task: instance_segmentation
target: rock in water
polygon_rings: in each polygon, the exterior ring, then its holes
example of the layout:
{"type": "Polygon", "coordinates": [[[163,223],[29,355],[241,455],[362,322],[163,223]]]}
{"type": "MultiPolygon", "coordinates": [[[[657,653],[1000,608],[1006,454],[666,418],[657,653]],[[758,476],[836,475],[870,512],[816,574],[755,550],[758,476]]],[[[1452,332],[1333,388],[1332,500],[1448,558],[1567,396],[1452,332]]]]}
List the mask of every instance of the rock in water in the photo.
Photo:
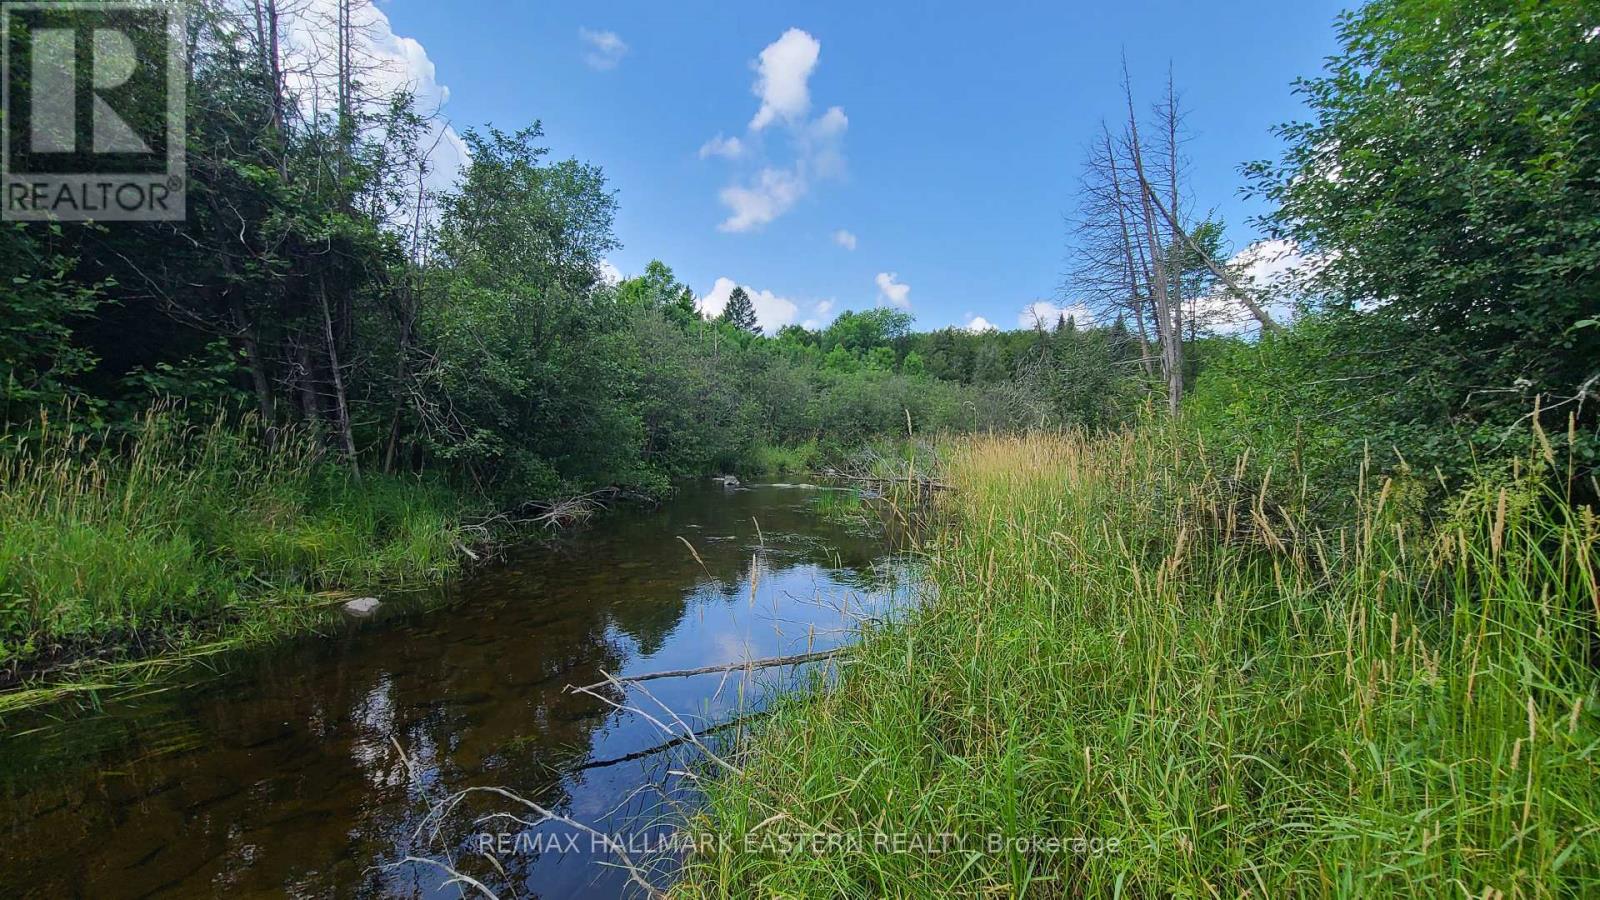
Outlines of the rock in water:
{"type": "Polygon", "coordinates": [[[356,618],[364,618],[370,616],[381,605],[377,597],[362,597],[350,600],[344,603],[342,608],[346,614],[356,618]]]}
{"type": "Polygon", "coordinates": [[[740,482],[734,475],[727,475],[720,478],[725,488],[736,488],[740,486],[740,482]]]}

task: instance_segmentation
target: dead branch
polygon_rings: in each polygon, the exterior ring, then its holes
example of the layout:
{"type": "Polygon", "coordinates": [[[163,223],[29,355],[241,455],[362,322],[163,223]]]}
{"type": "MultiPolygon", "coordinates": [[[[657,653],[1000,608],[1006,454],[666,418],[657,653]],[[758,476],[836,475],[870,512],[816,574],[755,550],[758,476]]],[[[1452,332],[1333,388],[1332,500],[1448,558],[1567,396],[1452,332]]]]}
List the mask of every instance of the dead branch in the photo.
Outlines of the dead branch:
{"type": "Polygon", "coordinates": [[[648,748],[616,757],[588,762],[565,770],[572,773],[623,764],[656,755],[679,746],[692,743],[697,739],[720,733],[744,724],[751,720],[767,714],[769,710],[760,710],[731,719],[700,730],[690,735],[681,735],[648,748]]]}
{"type": "Polygon", "coordinates": [[[794,665],[831,658],[850,649],[846,646],[831,650],[753,660],[743,662],[686,669],[660,671],[621,678],[611,677],[606,680],[581,687],[568,687],[573,692],[589,692],[607,685],[638,682],[671,677],[684,677],[749,669],[794,665]]]}

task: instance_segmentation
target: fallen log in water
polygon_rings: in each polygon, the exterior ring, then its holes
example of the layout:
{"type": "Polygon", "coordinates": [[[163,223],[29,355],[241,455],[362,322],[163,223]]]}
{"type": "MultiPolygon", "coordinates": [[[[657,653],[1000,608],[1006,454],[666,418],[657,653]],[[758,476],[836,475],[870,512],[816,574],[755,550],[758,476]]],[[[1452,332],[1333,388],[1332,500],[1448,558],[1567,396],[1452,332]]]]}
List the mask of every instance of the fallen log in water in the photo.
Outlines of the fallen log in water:
{"type": "Polygon", "coordinates": [[[904,484],[913,485],[925,490],[954,490],[953,486],[921,475],[905,476],[888,476],[854,475],[836,472],[824,472],[820,473],[807,473],[810,478],[827,479],[873,484],[904,484]]]}
{"type": "Polygon", "coordinates": [[[586,692],[614,683],[639,682],[671,677],[683,677],[741,670],[799,664],[831,658],[850,649],[846,646],[831,650],[753,660],[743,662],[686,669],[660,671],[602,681],[586,686],[568,689],[577,692],[586,692]]]}

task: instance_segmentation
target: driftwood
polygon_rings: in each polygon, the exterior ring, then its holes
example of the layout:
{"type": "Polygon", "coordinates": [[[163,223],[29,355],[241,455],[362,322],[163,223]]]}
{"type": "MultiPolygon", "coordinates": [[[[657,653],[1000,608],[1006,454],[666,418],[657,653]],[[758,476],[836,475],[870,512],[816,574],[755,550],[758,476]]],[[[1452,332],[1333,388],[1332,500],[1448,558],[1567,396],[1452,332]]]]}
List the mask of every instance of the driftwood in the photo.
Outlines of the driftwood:
{"type": "Polygon", "coordinates": [[[832,650],[753,660],[743,662],[686,669],[661,671],[626,677],[612,678],[589,685],[569,689],[577,692],[589,692],[607,685],[646,681],[671,677],[682,677],[797,664],[830,658],[850,648],[839,648],[832,650]]]}

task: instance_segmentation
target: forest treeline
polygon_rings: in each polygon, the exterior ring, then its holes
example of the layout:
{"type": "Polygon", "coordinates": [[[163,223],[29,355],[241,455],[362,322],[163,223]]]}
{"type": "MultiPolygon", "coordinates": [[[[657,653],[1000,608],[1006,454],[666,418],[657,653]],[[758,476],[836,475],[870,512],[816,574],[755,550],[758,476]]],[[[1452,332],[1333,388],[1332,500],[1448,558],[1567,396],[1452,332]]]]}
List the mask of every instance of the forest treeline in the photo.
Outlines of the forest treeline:
{"type": "Polygon", "coordinates": [[[4,226],[0,241],[11,297],[0,312],[0,409],[13,437],[38,433],[41,412],[98,435],[130,435],[152,403],[179,401],[205,421],[218,408],[257,419],[269,441],[281,428],[311,433],[350,473],[433,473],[505,504],[612,485],[659,493],[672,477],[764,467],[776,448],[804,450],[783,460],[800,466],[879,434],[1110,420],[1126,410],[1106,379],[1132,353],[1126,327],[1082,331],[1053,320],[1026,334],[912,333],[910,315],[890,308],[848,312],[817,332],[790,326],[774,336],[761,334],[748,304],[713,320],[699,314],[696,296],[661,262],[618,284],[602,278],[602,261],[617,245],[612,226],[617,200],[598,167],[549,155],[537,121],[521,129],[469,131],[463,136],[469,162],[456,185],[440,188],[429,157],[440,127],[363,54],[362,0],[330,4],[331,22],[284,0],[203,0],[191,3],[188,102],[189,210],[184,222],[4,226]]]}
{"type": "MultiPolygon", "coordinates": [[[[913,332],[909,314],[884,307],[844,313],[825,327],[762,333],[742,288],[719,317],[702,316],[698,298],[661,262],[618,282],[602,276],[618,200],[598,167],[550,154],[537,124],[464,133],[465,167],[456,181],[431,169],[436,143],[452,138],[367,51],[367,1],[189,0],[186,67],[187,217],[178,222],[0,224],[0,417],[5,436],[0,468],[0,685],[127,651],[148,653],[288,630],[317,617],[313,592],[437,578],[485,538],[494,511],[526,519],[528,503],[610,487],[660,496],[675,478],[720,472],[815,471],[878,437],[1120,420],[1139,404],[1137,384],[1116,377],[1138,355],[1126,325],[1082,329],[1063,318],[1013,333],[913,332]]],[[[153,53],[165,35],[133,34],[153,53]]]]}
{"type": "MultiPolygon", "coordinates": [[[[1127,423],[1153,394],[1176,406],[1212,362],[1218,389],[1193,405],[1299,431],[1297,441],[1369,440],[1426,466],[1458,466],[1533,411],[1558,435],[1576,413],[1573,456],[1594,464],[1595,273],[1593,40],[1579,3],[1514,13],[1529,39],[1509,49],[1463,45],[1481,67],[1470,74],[1399,38],[1426,30],[1410,4],[1377,4],[1345,20],[1346,35],[1367,41],[1301,87],[1317,117],[1284,129],[1287,155],[1247,167],[1250,190],[1276,202],[1266,228],[1317,266],[1295,285],[1252,285],[1226,263],[1221,228],[1187,187],[1177,89],[1144,111],[1127,76],[1128,103],[1087,147],[1063,303],[1092,307],[1099,327],[1062,318],[1009,332],[913,331],[909,315],[888,307],[845,313],[824,328],[759,333],[749,306],[709,320],[664,263],[616,284],[601,277],[617,200],[598,167],[549,155],[538,126],[465,133],[468,164],[454,188],[437,188],[429,152],[443,134],[407,92],[364,55],[363,0],[333,2],[331,22],[283,0],[200,0],[191,4],[188,104],[189,212],[182,223],[7,225],[0,234],[9,298],[0,314],[0,411],[13,436],[35,432],[42,409],[91,430],[125,434],[158,399],[252,414],[267,427],[309,430],[353,472],[436,472],[504,502],[612,484],[660,491],[671,477],[759,467],[775,448],[849,447],[878,434],[1127,423]],[[1261,342],[1218,336],[1215,325],[1244,318],[1259,326],[1261,342]],[[1417,94],[1435,99],[1423,112],[1409,109],[1417,94]]],[[[1501,14],[1489,3],[1462,16],[1501,14]]]]}

